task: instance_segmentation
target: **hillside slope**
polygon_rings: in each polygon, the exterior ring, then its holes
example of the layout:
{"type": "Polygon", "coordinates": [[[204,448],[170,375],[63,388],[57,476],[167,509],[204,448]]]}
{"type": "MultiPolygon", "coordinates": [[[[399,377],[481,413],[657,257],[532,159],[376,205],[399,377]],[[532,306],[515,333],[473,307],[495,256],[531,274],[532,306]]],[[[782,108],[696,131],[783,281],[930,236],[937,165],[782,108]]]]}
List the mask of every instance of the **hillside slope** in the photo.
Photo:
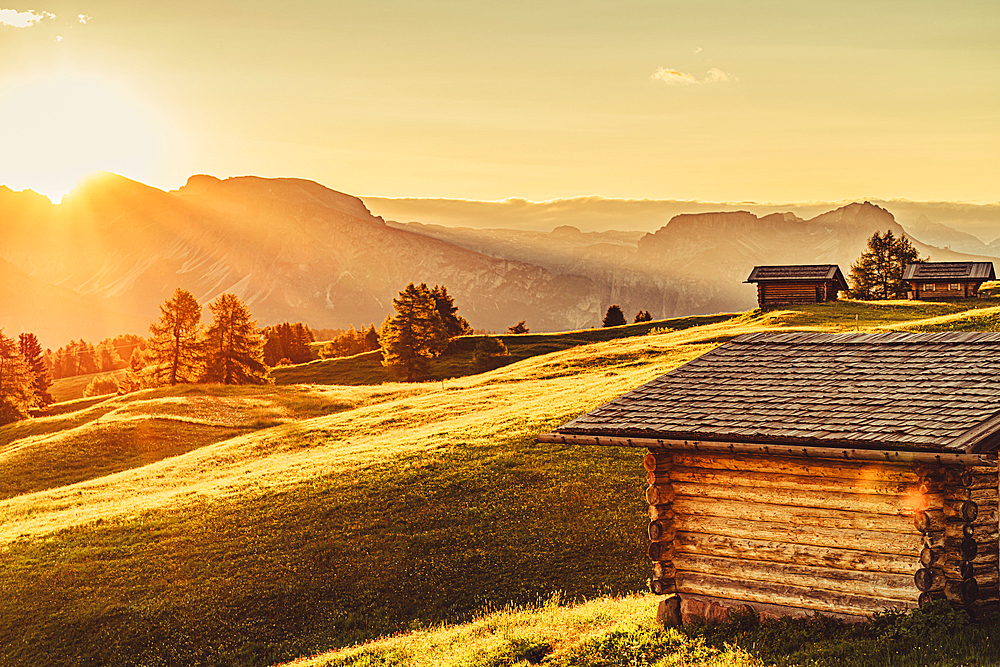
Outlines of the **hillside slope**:
{"type": "Polygon", "coordinates": [[[937,326],[995,325],[1000,308],[990,299],[973,304],[838,303],[733,319],[678,331],[601,342],[536,356],[488,373],[437,383],[342,387],[193,387],[145,391],[0,429],[0,462],[10,483],[0,504],[0,663],[7,665],[261,665],[343,645],[419,623],[460,618],[486,604],[526,603],[560,589],[569,597],[641,589],[645,579],[641,458],[632,451],[537,444],[533,437],[744,332],[767,329],[846,330],[861,327],[937,326]],[[162,443],[158,423],[190,430],[182,442],[162,443]],[[972,320],[962,314],[970,305],[981,306],[972,320]]]}

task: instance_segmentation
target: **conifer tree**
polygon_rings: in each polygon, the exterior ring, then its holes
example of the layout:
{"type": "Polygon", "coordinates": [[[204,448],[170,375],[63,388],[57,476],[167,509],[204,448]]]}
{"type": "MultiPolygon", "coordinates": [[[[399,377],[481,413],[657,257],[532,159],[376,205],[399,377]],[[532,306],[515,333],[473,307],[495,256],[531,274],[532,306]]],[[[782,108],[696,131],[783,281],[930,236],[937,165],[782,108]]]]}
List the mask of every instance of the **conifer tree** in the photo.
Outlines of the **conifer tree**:
{"type": "Polygon", "coordinates": [[[907,289],[902,277],[907,264],[925,261],[920,259],[917,251],[905,236],[895,237],[890,229],[883,235],[876,230],[868,241],[866,250],[850,267],[851,297],[866,300],[881,300],[904,297],[907,289]]]}
{"type": "Polygon", "coordinates": [[[624,325],[628,323],[619,305],[613,304],[608,309],[602,323],[602,327],[610,327],[624,325]]]}
{"type": "Polygon", "coordinates": [[[425,374],[429,359],[441,353],[447,345],[448,333],[439,313],[435,296],[425,283],[418,286],[411,283],[392,300],[396,315],[387,318],[378,334],[385,366],[400,366],[404,369],[407,379],[412,381],[425,374]]]}
{"type": "Polygon", "coordinates": [[[214,320],[205,333],[206,369],[202,381],[231,385],[264,384],[268,383],[267,370],[264,364],[262,332],[258,329],[248,307],[235,295],[223,292],[209,306],[214,320]]]}
{"type": "Polygon", "coordinates": [[[52,382],[50,374],[44,358],[44,354],[37,338],[34,333],[21,333],[19,337],[19,350],[22,357],[27,363],[32,374],[32,383],[35,405],[42,406],[51,404],[54,400],[49,392],[52,382]]]}
{"type": "Polygon", "coordinates": [[[472,327],[469,324],[462,316],[457,315],[458,308],[454,304],[454,300],[452,296],[448,294],[447,289],[444,285],[437,285],[431,290],[431,294],[435,301],[435,307],[445,328],[448,338],[463,335],[469,335],[473,333],[472,327]]]}
{"type": "Polygon", "coordinates": [[[148,342],[147,351],[150,364],[148,371],[150,384],[156,386],[195,382],[201,377],[203,370],[201,307],[191,293],[178,287],[172,296],[160,307],[161,315],[157,322],[150,325],[149,329],[152,335],[148,342]]]}
{"type": "Polygon", "coordinates": [[[380,345],[377,332],[373,323],[372,323],[366,332],[364,338],[365,351],[373,351],[379,349],[380,345]]]}
{"type": "Polygon", "coordinates": [[[18,340],[6,337],[0,330],[0,426],[26,418],[30,410],[35,404],[35,397],[33,375],[28,363],[21,354],[18,340]]]}
{"type": "Polygon", "coordinates": [[[508,328],[507,333],[512,334],[525,334],[529,332],[529,328],[525,325],[525,320],[521,320],[516,324],[508,328]]]}

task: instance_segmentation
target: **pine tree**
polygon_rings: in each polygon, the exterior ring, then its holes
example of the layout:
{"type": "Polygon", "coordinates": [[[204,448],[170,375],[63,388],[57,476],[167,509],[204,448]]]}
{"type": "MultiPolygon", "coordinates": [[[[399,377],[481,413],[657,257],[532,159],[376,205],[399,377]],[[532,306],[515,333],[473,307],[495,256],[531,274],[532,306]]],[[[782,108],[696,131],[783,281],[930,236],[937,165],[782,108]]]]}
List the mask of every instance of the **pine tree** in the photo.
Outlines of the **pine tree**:
{"type": "Polygon", "coordinates": [[[366,352],[376,350],[380,348],[380,345],[377,332],[372,322],[364,337],[364,347],[366,352]]]}
{"type": "Polygon", "coordinates": [[[529,332],[529,328],[525,325],[525,320],[520,320],[517,324],[507,328],[509,329],[506,331],[510,334],[525,334],[529,332]]]}
{"type": "Polygon", "coordinates": [[[0,425],[11,423],[28,417],[29,411],[35,404],[34,379],[29,364],[21,354],[18,340],[6,337],[0,330],[0,425]]]}
{"type": "Polygon", "coordinates": [[[385,366],[401,366],[405,371],[407,379],[412,381],[426,373],[429,359],[441,353],[447,345],[448,333],[439,313],[435,297],[431,290],[422,282],[418,287],[411,282],[392,302],[397,315],[387,318],[378,334],[385,366]]]}
{"type": "Polygon", "coordinates": [[[33,378],[34,405],[39,406],[45,406],[54,402],[49,392],[52,382],[42,349],[36,336],[32,333],[22,333],[19,337],[19,352],[28,365],[33,378]]]}
{"type": "Polygon", "coordinates": [[[851,265],[850,276],[852,297],[864,300],[881,300],[904,297],[907,289],[902,277],[907,264],[923,261],[916,250],[905,236],[895,237],[890,229],[883,235],[876,230],[868,241],[866,251],[851,265]]]}
{"type": "Polygon", "coordinates": [[[609,307],[602,322],[602,327],[610,327],[628,324],[619,305],[615,304],[609,307]]]}
{"type": "Polygon", "coordinates": [[[633,323],[639,323],[651,321],[653,319],[651,314],[647,311],[639,310],[636,315],[633,323]]]}
{"type": "Polygon", "coordinates": [[[264,340],[246,304],[233,294],[222,293],[209,306],[214,320],[206,331],[204,348],[206,353],[207,365],[202,381],[229,385],[266,384],[268,380],[263,353],[264,340]]]}
{"type": "Polygon", "coordinates": [[[445,328],[446,333],[449,338],[464,335],[471,335],[473,330],[466,320],[461,316],[457,315],[458,308],[454,304],[454,298],[448,294],[447,289],[444,285],[436,285],[430,292],[435,301],[435,307],[445,328]]]}
{"type": "Polygon", "coordinates": [[[149,373],[150,383],[155,386],[197,382],[204,368],[201,341],[201,307],[190,292],[177,288],[172,296],[160,308],[161,314],[159,320],[148,327],[152,335],[148,342],[147,351],[150,364],[149,373]]]}

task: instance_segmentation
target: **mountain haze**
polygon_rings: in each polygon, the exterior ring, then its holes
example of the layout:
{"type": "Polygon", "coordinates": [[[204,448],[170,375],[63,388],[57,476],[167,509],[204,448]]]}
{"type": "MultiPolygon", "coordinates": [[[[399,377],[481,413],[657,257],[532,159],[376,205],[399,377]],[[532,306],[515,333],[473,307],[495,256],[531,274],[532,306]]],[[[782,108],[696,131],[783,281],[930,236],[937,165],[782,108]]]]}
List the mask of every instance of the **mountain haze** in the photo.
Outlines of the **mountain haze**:
{"type": "MultiPolygon", "coordinates": [[[[0,323],[8,335],[34,330],[46,346],[55,347],[72,338],[98,339],[122,332],[143,333],[159,313],[158,307],[178,286],[191,291],[202,304],[227,291],[245,300],[262,326],[290,319],[326,329],[381,322],[392,310],[392,299],[409,281],[446,285],[463,314],[475,328],[502,331],[523,318],[534,332],[596,327],[609,304],[620,304],[628,317],[642,308],[658,318],[754,308],[755,290],[743,282],[755,264],[837,263],[846,272],[875,230],[905,233],[888,210],[870,203],[854,203],[805,219],[789,211],[759,216],[749,211],[682,213],[650,234],[637,231],[584,231],[566,224],[543,231],[467,228],[417,223],[389,223],[371,213],[362,200],[307,180],[192,176],[180,190],[167,192],[106,172],[86,179],[57,205],[32,192],[0,188],[0,323]]],[[[922,254],[936,260],[991,260],[983,255],[966,255],[913,241],[922,254]]],[[[921,227],[942,237],[938,227],[921,227]]]]}

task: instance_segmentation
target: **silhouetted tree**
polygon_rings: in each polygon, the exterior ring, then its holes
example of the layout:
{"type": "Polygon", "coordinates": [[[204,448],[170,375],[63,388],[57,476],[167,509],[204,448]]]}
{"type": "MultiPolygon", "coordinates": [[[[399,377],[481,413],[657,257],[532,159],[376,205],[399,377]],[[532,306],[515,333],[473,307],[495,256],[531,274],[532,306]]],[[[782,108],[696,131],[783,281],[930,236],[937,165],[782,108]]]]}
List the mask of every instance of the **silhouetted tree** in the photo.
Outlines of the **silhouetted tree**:
{"type": "Polygon", "coordinates": [[[392,300],[396,316],[387,317],[378,334],[385,366],[401,366],[405,371],[408,380],[413,380],[425,374],[429,359],[441,353],[448,344],[448,332],[437,309],[435,296],[425,283],[418,286],[411,283],[392,300]]]}
{"type": "Polygon", "coordinates": [[[52,383],[51,375],[45,362],[44,354],[36,336],[32,333],[21,333],[19,337],[19,352],[27,364],[32,374],[32,387],[34,395],[33,403],[37,406],[46,406],[53,402],[52,396],[48,391],[52,383]]]}
{"type": "Polygon", "coordinates": [[[149,329],[152,335],[147,346],[149,366],[148,375],[151,385],[172,385],[197,382],[201,376],[204,368],[202,345],[201,307],[191,293],[178,287],[174,293],[160,308],[161,313],[158,321],[150,325],[149,329]]]}
{"type": "Polygon", "coordinates": [[[907,289],[902,277],[907,264],[923,261],[916,250],[905,236],[895,237],[890,229],[883,235],[876,230],[868,240],[867,249],[850,267],[851,297],[866,300],[880,300],[905,297],[907,289]]]}
{"type": "Polygon", "coordinates": [[[445,329],[446,333],[449,338],[463,335],[469,335],[474,332],[468,322],[461,316],[457,315],[458,308],[454,305],[454,301],[452,296],[448,294],[447,289],[444,285],[437,285],[431,290],[431,294],[435,301],[435,305],[445,329]]]}
{"type": "Polygon", "coordinates": [[[30,410],[35,404],[34,378],[28,363],[21,354],[18,340],[6,337],[0,330],[0,425],[11,423],[26,418],[30,410]]]}
{"type": "Polygon", "coordinates": [[[268,380],[263,354],[264,339],[261,332],[257,327],[248,307],[235,295],[223,292],[209,306],[214,320],[206,331],[204,349],[206,357],[206,368],[202,381],[229,385],[266,384],[268,380]]]}
{"type": "Polygon", "coordinates": [[[507,333],[512,334],[525,334],[529,332],[529,328],[525,324],[525,320],[521,320],[515,325],[508,327],[507,333]]]}
{"type": "Polygon", "coordinates": [[[613,304],[608,309],[602,323],[602,327],[610,327],[624,325],[628,323],[619,305],[613,304]]]}
{"type": "Polygon", "coordinates": [[[653,317],[648,311],[639,310],[636,315],[634,319],[634,323],[640,323],[645,322],[652,321],[653,317]]]}

